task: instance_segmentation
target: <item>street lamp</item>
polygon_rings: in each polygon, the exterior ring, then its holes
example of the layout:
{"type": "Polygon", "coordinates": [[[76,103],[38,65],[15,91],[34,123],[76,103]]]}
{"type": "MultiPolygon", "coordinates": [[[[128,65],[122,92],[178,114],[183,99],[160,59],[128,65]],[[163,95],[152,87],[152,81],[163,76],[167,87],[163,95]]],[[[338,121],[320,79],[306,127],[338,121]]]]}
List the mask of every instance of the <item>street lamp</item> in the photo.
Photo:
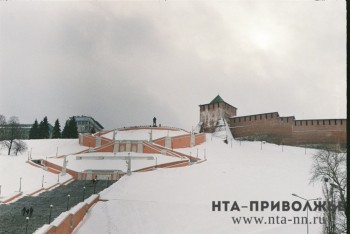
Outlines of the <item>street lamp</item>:
{"type": "Polygon", "coordinates": [[[20,177],[20,183],[19,192],[21,192],[21,183],[22,177],[20,177]]]}
{"type": "Polygon", "coordinates": [[[130,176],[131,174],[131,157],[129,152],[128,154],[128,158],[127,161],[128,159],[127,166],[128,164],[127,171],[127,175],[130,176]]]}
{"type": "Polygon", "coordinates": [[[50,207],[49,220],[49,225],[51,222],[51,218],[53,205],[51,203],[50,207]]]}
{"type": "Polygon", "coordinates": [[[28,227],[29,217],[26,217],[26,232],[25,233],[27,234],[28,233],[27,230],[28,232],[28,227]]]}
{"type": "Polygon", "coordinates": [[[85,193],[86,187],[84,185],[83,190],[83,202],[85,199],[85,193]]]}
{"type": "Polygon", "coordinates": [[[42,188],[44,184],[44,174],[42,177],[42,188]]]}
{"type": "MultiPolygon", "coordinates": [[[[310,201],[317,200],[321,200],[321,198],[308,199],[301,197],[298,195],[294,193],[291,195],[294,196],[304,200],[308,202],[307,203],[310,201]]],[[[309,228],[308,213],[308,205],[307,208],[307,221],[306,219],[307,225],[307,234],[309,234],[309,228]]]]}
{"type": "Polygon", "coordinates": [[[66,208],[67,212],[69,208],[70,194],[69,193],[67,196],[67,210],[66,208]]]}

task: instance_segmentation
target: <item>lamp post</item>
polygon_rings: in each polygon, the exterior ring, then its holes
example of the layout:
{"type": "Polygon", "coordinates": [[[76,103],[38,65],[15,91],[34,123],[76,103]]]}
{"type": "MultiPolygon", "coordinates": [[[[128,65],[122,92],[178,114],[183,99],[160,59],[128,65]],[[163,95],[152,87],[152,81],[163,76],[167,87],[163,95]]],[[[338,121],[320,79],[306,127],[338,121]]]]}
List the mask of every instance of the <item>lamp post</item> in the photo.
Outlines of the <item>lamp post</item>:
{"type": "Polygon", "coordinates": [[[69,193],[67,196],[67,210],[66,208],[67,212],[69,208],[70,194],[69,193]]]}
{"type": "Polygon", "coordinates": [[[20,183],[19,192],[21,192],[21,183],[22,177],[20,177],[20,183]]]}
{"type": "Polygon", "coordinates": [[[84,185],[83,190],[83,202],[85,199],[85,193],[86,187],[84,185]]]}
{"type": "MultiPolygon", "coordinates": [[[[294,196],[304,200],[308,203],[310,201],[317,200],[321,200],[321,198],[308,199],[301,197],[298,195],[294,193],[291,195],[294,196]]],[[[307,221],[306,219],[307,225],[307,234],[309,234],[309,228],[308,213],[308,206],[307,209],[307,221]]]]}
{"type": "Polygon", "coordinates": [[[44,181],[44,174],[42,177],[42,187],[43,189],[44,181]]]}
{"type": "Polygon", "coordinates": [[[127,175],[129,175],[130,177],[131,173],[131,160],[130,153],[128,153],[128,160],[127,158],[128,162],[127,175]]]}
{"type": "Polygon", "coordinates": [[[50,207],[49,220],[49,225],[51,222],[51,218],[53,205],[51,203],[50,207]]]}
{"type": "Polygon", "coordinates": [[[28,233],[27,230],[28,232],[28,227],[29,217],[26,217],[26,232],[25,233],[27,234],[28,233]]]}

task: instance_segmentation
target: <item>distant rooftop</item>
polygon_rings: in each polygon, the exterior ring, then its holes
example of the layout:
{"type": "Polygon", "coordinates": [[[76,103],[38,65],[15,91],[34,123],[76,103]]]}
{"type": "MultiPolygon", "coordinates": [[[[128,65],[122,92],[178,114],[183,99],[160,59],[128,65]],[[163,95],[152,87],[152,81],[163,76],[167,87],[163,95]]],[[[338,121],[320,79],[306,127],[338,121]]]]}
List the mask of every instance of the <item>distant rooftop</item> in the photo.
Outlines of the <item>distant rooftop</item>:
{"type": "Polygon", "coordinates": [[[82,116],[74,116],[76,120],[85,119],[90,119],[96,123],[101,129],[104,129],[104,127],[96,120],[92,117],[90,116],[80,115],[82,116]]]}
{"type": "Polygon", "coordinates": [[[223,100],[220,95],[218,95],[208,104],[203,104],[198,106],[205,106],[211,104],[219,103],[223,102],[229,106],[230,106],[237,110],[237,108],[231,105],[223,100]]]}

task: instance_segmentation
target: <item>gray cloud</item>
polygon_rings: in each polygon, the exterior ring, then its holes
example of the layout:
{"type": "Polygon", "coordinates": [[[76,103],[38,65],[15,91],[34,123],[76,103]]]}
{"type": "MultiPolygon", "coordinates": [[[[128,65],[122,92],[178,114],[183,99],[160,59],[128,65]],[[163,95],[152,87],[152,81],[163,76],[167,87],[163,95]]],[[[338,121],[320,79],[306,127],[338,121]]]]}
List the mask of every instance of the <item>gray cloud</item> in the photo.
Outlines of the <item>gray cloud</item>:
{"type": "Polygon", "coordinates": [[[57,117],[62,121],[72,115],[92,115],[107,128],[151,123],[153,116],[157,116],[161,124],[189,128],[198,122],[198,104],[208,103],[219,93],[225,100],[238,108],[238,114],[251,114],[278,110],[283,115],[294,115],[298,118],[344,118],[346,114],[346,32],[345,5],[342,1],[322,2],[248,2],[243,1],[225,2],[194,2],[160,1],[156,2],[64,2],[60,3],[38,2],[21,4],[4,2],[0,7],[1,18],[0,25],[0,112],[6,116],[17,115],[24,122],[31,123],[36,118],[42,119],[46,114],[52,123],[57,117]]]}

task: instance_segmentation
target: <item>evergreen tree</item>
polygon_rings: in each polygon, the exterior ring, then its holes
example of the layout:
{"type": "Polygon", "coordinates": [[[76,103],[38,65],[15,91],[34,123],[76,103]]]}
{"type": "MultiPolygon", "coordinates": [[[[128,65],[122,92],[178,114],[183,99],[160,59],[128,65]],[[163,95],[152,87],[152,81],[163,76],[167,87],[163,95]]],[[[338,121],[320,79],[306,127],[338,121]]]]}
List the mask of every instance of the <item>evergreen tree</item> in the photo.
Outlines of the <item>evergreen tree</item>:
{"type": "Polygon", "coordinates": [[[62,138],[78,138],[78,133],[77,124],[75,118],[76,117],[71,117],[70,119],[66,121],[65,126],[62,132],[62,138]]]}
{"type": "Polygon", "coordinates": [[[62,132],[62,138],[69,138],[69,124],[68,126],[69,121],[67,120],[65,123],[65,125],[62,132]]]}
{"type": "Polygon", "coordinates": [[[61,132],[59,120],[57,119],[55,122],[53,130],[52,138],[61,138],[61,132]]]}
{"type": "Polygon", "coordinates": [[[78,138],[78,130],[76,121],[74,115],[70,120],[69,124],[70,134],[70,138],[78,138]]]}
{"type": "Polygon", "coordinates": [[[47,117],[45,116],[43,120],[40,122],[39,127],[39,133],[41,134],[39,134],[41,139],[46,139],[50,138],[49,129],[49,125],[47,117]]]}
{"type": "Polygon", "coordinates": [[[39,139],[39,135],[40,135],[39,131],[39,127],[37,119],[35,119],[35,121],[31,128],[29,132],[29,139],[39,139]]]}

